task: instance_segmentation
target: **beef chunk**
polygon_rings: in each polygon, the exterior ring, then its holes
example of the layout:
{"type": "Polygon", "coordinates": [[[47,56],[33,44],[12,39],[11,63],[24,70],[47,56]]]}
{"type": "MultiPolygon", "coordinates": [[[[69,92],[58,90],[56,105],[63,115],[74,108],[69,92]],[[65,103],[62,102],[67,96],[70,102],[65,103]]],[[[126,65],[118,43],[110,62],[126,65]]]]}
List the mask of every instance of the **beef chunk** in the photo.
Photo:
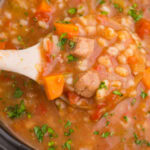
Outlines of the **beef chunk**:
{"type": "Polygon", "coordinates": [[[89,98],[93,96],[98,88],[100,83],[100,79],[98,73],[96,71],[90,70],[92,71],[89,71],[85,73],[81,76],[80,77],[78,81],[76,82],[75,87],[75,91],[77,94],[87,98],[89,98]]]}
{"type": "Polygon", "coordinates": [[[86,38],[80,37],[79,36],[76,47],[75,48],[72,52],[72,54],[78,57],[85,58],[90,56],[94,50],[94,41],[95,40],[86,38]]]}

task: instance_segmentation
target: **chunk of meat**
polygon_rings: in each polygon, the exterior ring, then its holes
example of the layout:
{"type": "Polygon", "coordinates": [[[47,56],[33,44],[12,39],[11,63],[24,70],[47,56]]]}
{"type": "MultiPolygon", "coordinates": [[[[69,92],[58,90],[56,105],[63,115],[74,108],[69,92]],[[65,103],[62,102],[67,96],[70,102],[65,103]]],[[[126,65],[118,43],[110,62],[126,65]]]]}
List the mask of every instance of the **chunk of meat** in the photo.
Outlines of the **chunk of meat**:
{"type": "Polygon", "coordinates": [[[100,83],[100,79],[98,73],[96,71],[90,70],[92,71],[89,71],[83,74],[76,83],[75,86],[75,91],[77,94],[87,98],[89,98],[93,96],[98,88],[100,83]]]}
{"type": "Polygon", "coordinates": [[[71,53],[74,55],[78,57],[85,58],[90,56],[94,50],[94,41],[95,40],[86,38],[80,37],[79,36],[79,40],[78,38],[77,44],[73,52],[71,53]]]}

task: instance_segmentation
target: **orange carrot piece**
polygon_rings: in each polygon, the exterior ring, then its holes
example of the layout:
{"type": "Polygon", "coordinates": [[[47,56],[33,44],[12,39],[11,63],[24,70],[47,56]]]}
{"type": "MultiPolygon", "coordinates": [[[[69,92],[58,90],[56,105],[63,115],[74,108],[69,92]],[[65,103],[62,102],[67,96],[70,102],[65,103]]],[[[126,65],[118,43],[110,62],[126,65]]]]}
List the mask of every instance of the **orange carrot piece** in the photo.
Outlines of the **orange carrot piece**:
{"type": "Polygon", "coordinates": [[[1,50],[5,49],[6,45],[6,42],[0,42],[0,50],[1,50]]]}
{"type": "Polygon", "coordinates": [[[47,0],[43,0],[40,4],[38,8],[37,12],[51,12],[51,7],[48,3],[48,2],[45,1],[47,0]]]}
{"type": "Polygon", "coordinates": [[[62,75],[52,75],[44,77],[43,82],[44,80],[44,84],[48,99],[51,100],[53,100],[61,96],[63,92],[64,84],[65,80],[64,82],[64,76],[62,75]]]}
{"type": "Polygon", "coordinates": [[[145,36],[149,36],[150,34],[150,21],[145,19],[142,19],[136,23],[136,31],[139,36],[143,39],[145,36]]]}
{"type": "Polygon", "coordinates": [[[143,78],[142,80],[145,86],[150,89],[150,67],[146,69],[144,73],[143,78]]]}
{"type": "Polygon", "coordinates": [[[128,62],[131,66],[131,64],[135,64],[139,62],[139,60],[136,56],[132,56],[128,58],[128,62]]]}
{"type": "Polygon", "coordinates": [[[63,34],[64,33],[68,33],[66,34],[70,37],[78,36],[79,34],[79,30],[78,26],[77,26],[73,24],[68,24],[58,23],[54,23],[54,25],[56,29],[56,33],[59,35],[63,34]]]}

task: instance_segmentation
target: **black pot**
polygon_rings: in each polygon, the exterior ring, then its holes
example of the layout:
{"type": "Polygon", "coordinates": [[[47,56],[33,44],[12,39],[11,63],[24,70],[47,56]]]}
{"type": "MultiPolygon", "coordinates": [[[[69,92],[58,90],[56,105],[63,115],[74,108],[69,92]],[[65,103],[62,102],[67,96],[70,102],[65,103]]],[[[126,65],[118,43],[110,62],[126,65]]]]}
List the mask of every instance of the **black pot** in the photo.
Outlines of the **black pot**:
{"type": "Polygon", "coordinates": [[[33,150],[33,149],[24,144],[18,140],[14,137],[13,136],[10,132],[9,134],[9,130],[8,132],[4,127],[0,126],[0,150],[33,150]]]}

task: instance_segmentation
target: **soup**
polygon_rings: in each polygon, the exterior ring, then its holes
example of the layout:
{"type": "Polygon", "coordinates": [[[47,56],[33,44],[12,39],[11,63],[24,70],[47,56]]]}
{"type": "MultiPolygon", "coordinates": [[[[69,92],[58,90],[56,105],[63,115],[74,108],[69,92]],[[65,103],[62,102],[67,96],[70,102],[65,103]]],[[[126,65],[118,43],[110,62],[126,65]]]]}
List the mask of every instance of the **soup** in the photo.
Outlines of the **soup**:
{"type": "Polygon", "coordinates": [[[61,0],[33,0],[29,1],[25,0],[5,0],[1,7],[0,24],[0,49],[22,49],[27,48],[37,43],[46,37],[42,43],[41,49],[43,53],[43,64],[42,71],[40,75],[45,89],[33,81],[23,76],[8,72],[1,71],[0,78],[0,110],[1,120],[17,138],[21,140],[32,148],[42,150],[58,150],[62,149],[67,150],[121,150],[150,149],[150,137],[149,133],[150,113],[150,104],[149,100],[150,92],[150,58],[149,54],[150,30],[150,2],[147,0],[136,0],[132,1],[128,0],[61,0]]]}

